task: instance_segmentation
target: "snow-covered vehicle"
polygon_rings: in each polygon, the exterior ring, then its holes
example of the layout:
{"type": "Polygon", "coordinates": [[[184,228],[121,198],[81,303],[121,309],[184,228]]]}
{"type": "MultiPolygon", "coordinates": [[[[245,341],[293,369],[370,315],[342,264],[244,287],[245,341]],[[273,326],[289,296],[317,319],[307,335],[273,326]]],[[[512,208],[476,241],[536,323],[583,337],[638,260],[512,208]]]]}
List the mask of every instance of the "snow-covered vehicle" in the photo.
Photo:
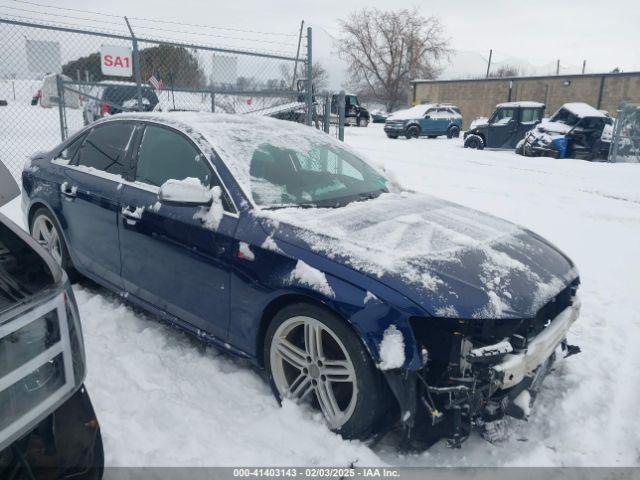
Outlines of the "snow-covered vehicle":
{"type": "Polygon", "coordinates": [[[332,137],[310,127],[259,116],[176,112],[123,114],[96,122],[36,159],[23,174],[23,210],[31,226],[42,217],[56,227],[61,264],[92,279],[204,341],[246,358],[264,371],[276,398],[306,402],[322,412],[329,427],[347,438],[367,438],[399,424],[408,444],[425,446],[443,437],[458,447],[476,426],[493,433],[496,421],[505,415],[525,417],[561,345],[571,352],[564,339],[579,314],[578,274],[571,260],[546,240],[512,223],[430,196],[402,190],[377,166],[332,137]]]}
{"type": "Polygon", "coordinates": [[[526,156],[547,156],[555,158],[574,158],[590,160],[606,160],[610,149],[613,125],[613,120],[611,116],[585,103],[576,102],[564,104],[548,121],[544,121],[528,133],[524,139],[516,146],[516,153],[526,156]]]}
{"type": "Polygon", "coordinates": [[[538,102],[524,101],[497,104],[495,112],[489,118],[483,117],[477,119],[472,122],[469,128],[464,134],[464,148],[481,149],[487,148],[496,149],[513,149],[524,136],[540,122],[544,114],[545,105],[538,102]]]}
{"type": "MultiPolygon", "coordinates": [[[[34,239],[0,213],[0,479],[31,479],[35,478],[100,480],[104,462],[100,430],[87,392],[83,385],[86,369],[82,332],[75,299],[65,273],[48,253],[34,239]]],[[[44,223],[38,223],[36,235],[39,241],[47,246],[60,243],[44,223]]]]}
{"type": "Polygon", "coordinates": [[[388,116],[385,122],[384,130],[388,138],[394,139],[404,135],[408,139],[423,136],[434,138],[438,136],[445,135],[449,138],[457,138],[460,133],[463,121],[459,108],[453,105],[447,104],[421,104],[408,109],[398,111],[388,116]]]}

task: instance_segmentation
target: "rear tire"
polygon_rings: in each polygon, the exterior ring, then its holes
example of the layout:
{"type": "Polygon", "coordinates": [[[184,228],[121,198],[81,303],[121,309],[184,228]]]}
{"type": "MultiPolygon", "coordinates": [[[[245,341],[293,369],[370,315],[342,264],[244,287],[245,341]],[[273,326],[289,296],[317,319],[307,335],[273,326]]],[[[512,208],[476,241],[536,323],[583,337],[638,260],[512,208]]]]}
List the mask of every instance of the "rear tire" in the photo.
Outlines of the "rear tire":
{"type": "Polygon", "coordinates": [[[484,142],[483,138],[478,135],[472,134],[468,135],[464,142],[464,147],[467,148],[482,150],[484,147],[484,142]]]}
{"type": "Polygon", "coordinates": [[[451,125],[453,126],[450,126],[447,132],[447,138],[451,139],[454,138],[458,138],[460,134],[460,129],[461,128],[456,125],[451,125]]]}
{"type": "Polygon", "coordinates": [[[71,281],[77,281],[78,274],[74,267],[64,238],[58,223],[53,214],[46,207],[40,207],[34,213],[31,219],[29,227],[31,236],[43,246],[60,266],[66,271],[67,275],[71,281]]]}
{"type": "Polygon", "coordinates": [[[269,382],[274,394],[280,402],[286,394],[295,401],[310,401],[313,407],[320,408],[331,429],[339,433],[346,439],[366,439],[376,432],[380,426],[382,417],[391,408],[393,397],[361,341],[353,331],[344,321],[328,310],[312,304],[296,303],[286,307],[276,314],[267,329],[264,345],[264,362],[269,382]],[[330,405],[337,406],[338,413],[332,417],[331,413],[337,410],[330,405]]]}

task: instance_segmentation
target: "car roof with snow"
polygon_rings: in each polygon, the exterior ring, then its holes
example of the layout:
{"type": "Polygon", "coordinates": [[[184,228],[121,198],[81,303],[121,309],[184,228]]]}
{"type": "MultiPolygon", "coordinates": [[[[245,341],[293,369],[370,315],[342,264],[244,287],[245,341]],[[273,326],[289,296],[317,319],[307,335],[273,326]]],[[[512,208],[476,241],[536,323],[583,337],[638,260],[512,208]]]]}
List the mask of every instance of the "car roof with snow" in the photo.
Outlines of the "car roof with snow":
{"type": "Polygon", "coordinates": [[[581,102],[564,103],[560,108],[564,108],[575,115],[580,118],[591,117],[598,117],[605,118],[606,116],[604,113],[585,103],[581,102]]]}
{"type": "Polygon", "coordinates": [[[497,104],[496,108],[507,107],[514,107],[535,108],[541,108],[545,106],[545,104],[539,102],[531,101],[516,101],[512,102],[506,102],[497,104]]]}

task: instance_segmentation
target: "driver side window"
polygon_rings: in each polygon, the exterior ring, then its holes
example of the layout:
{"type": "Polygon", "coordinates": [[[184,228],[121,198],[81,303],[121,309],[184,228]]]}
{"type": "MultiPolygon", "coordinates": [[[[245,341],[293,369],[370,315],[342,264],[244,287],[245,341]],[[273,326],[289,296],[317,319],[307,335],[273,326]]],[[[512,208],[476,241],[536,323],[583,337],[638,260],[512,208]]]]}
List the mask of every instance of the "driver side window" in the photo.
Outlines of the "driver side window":
{"type": "Polygon", "coordinates": [[[515,116],[515,108],[502,108],[497,111],[494,119],[492,123],[499,125],[503,125],[509,123],[515,116]]]}
{"type": "Polygon", "coordinates": [[[189,177],[198,178],[204,186],[211,187],[212,174],[200,152],[182,135],[169,129],[147,124],[139,147],[135,180],[153,186],[160,187],[169,179],[182,180],[189,177]]]}

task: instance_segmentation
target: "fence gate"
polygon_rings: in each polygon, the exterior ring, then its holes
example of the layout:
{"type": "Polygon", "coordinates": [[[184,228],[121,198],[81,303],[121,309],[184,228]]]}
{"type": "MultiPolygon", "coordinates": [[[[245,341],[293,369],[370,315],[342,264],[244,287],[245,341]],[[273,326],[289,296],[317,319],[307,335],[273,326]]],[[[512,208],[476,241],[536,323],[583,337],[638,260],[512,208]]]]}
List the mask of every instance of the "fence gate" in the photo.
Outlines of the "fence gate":
{"type": "Polygon", "coordinates": [[[2,48],[3,64],[0,68],[0,124],[2,128],[0,147],[0,161],[5,164],[14,177],[18,178],[28,157],[39,151],[50,149],[69,135],[96,119],[124,111],[148,111],[154,109],[192,111],[206,111],[269,116],[313,125],[328,132],[330,123],[325,111],[329,103],[329,95],[315,95],[310,85],[312,77],[312,33],[311,27],[290,38],[297,53],[287,54],[226,48],[170,41],[139,34],[127,20],[125,33],[119,34],[103,31],[82,29],[12,18],[0,18],[0,44],[2,48]]]}
{"type": "Polygon", "coordinates": [[[609,157],[609,162],[635,162],[640,163],[640,105],[636,105],[623,103],[618,110],[613,133],[609,157]]]}

